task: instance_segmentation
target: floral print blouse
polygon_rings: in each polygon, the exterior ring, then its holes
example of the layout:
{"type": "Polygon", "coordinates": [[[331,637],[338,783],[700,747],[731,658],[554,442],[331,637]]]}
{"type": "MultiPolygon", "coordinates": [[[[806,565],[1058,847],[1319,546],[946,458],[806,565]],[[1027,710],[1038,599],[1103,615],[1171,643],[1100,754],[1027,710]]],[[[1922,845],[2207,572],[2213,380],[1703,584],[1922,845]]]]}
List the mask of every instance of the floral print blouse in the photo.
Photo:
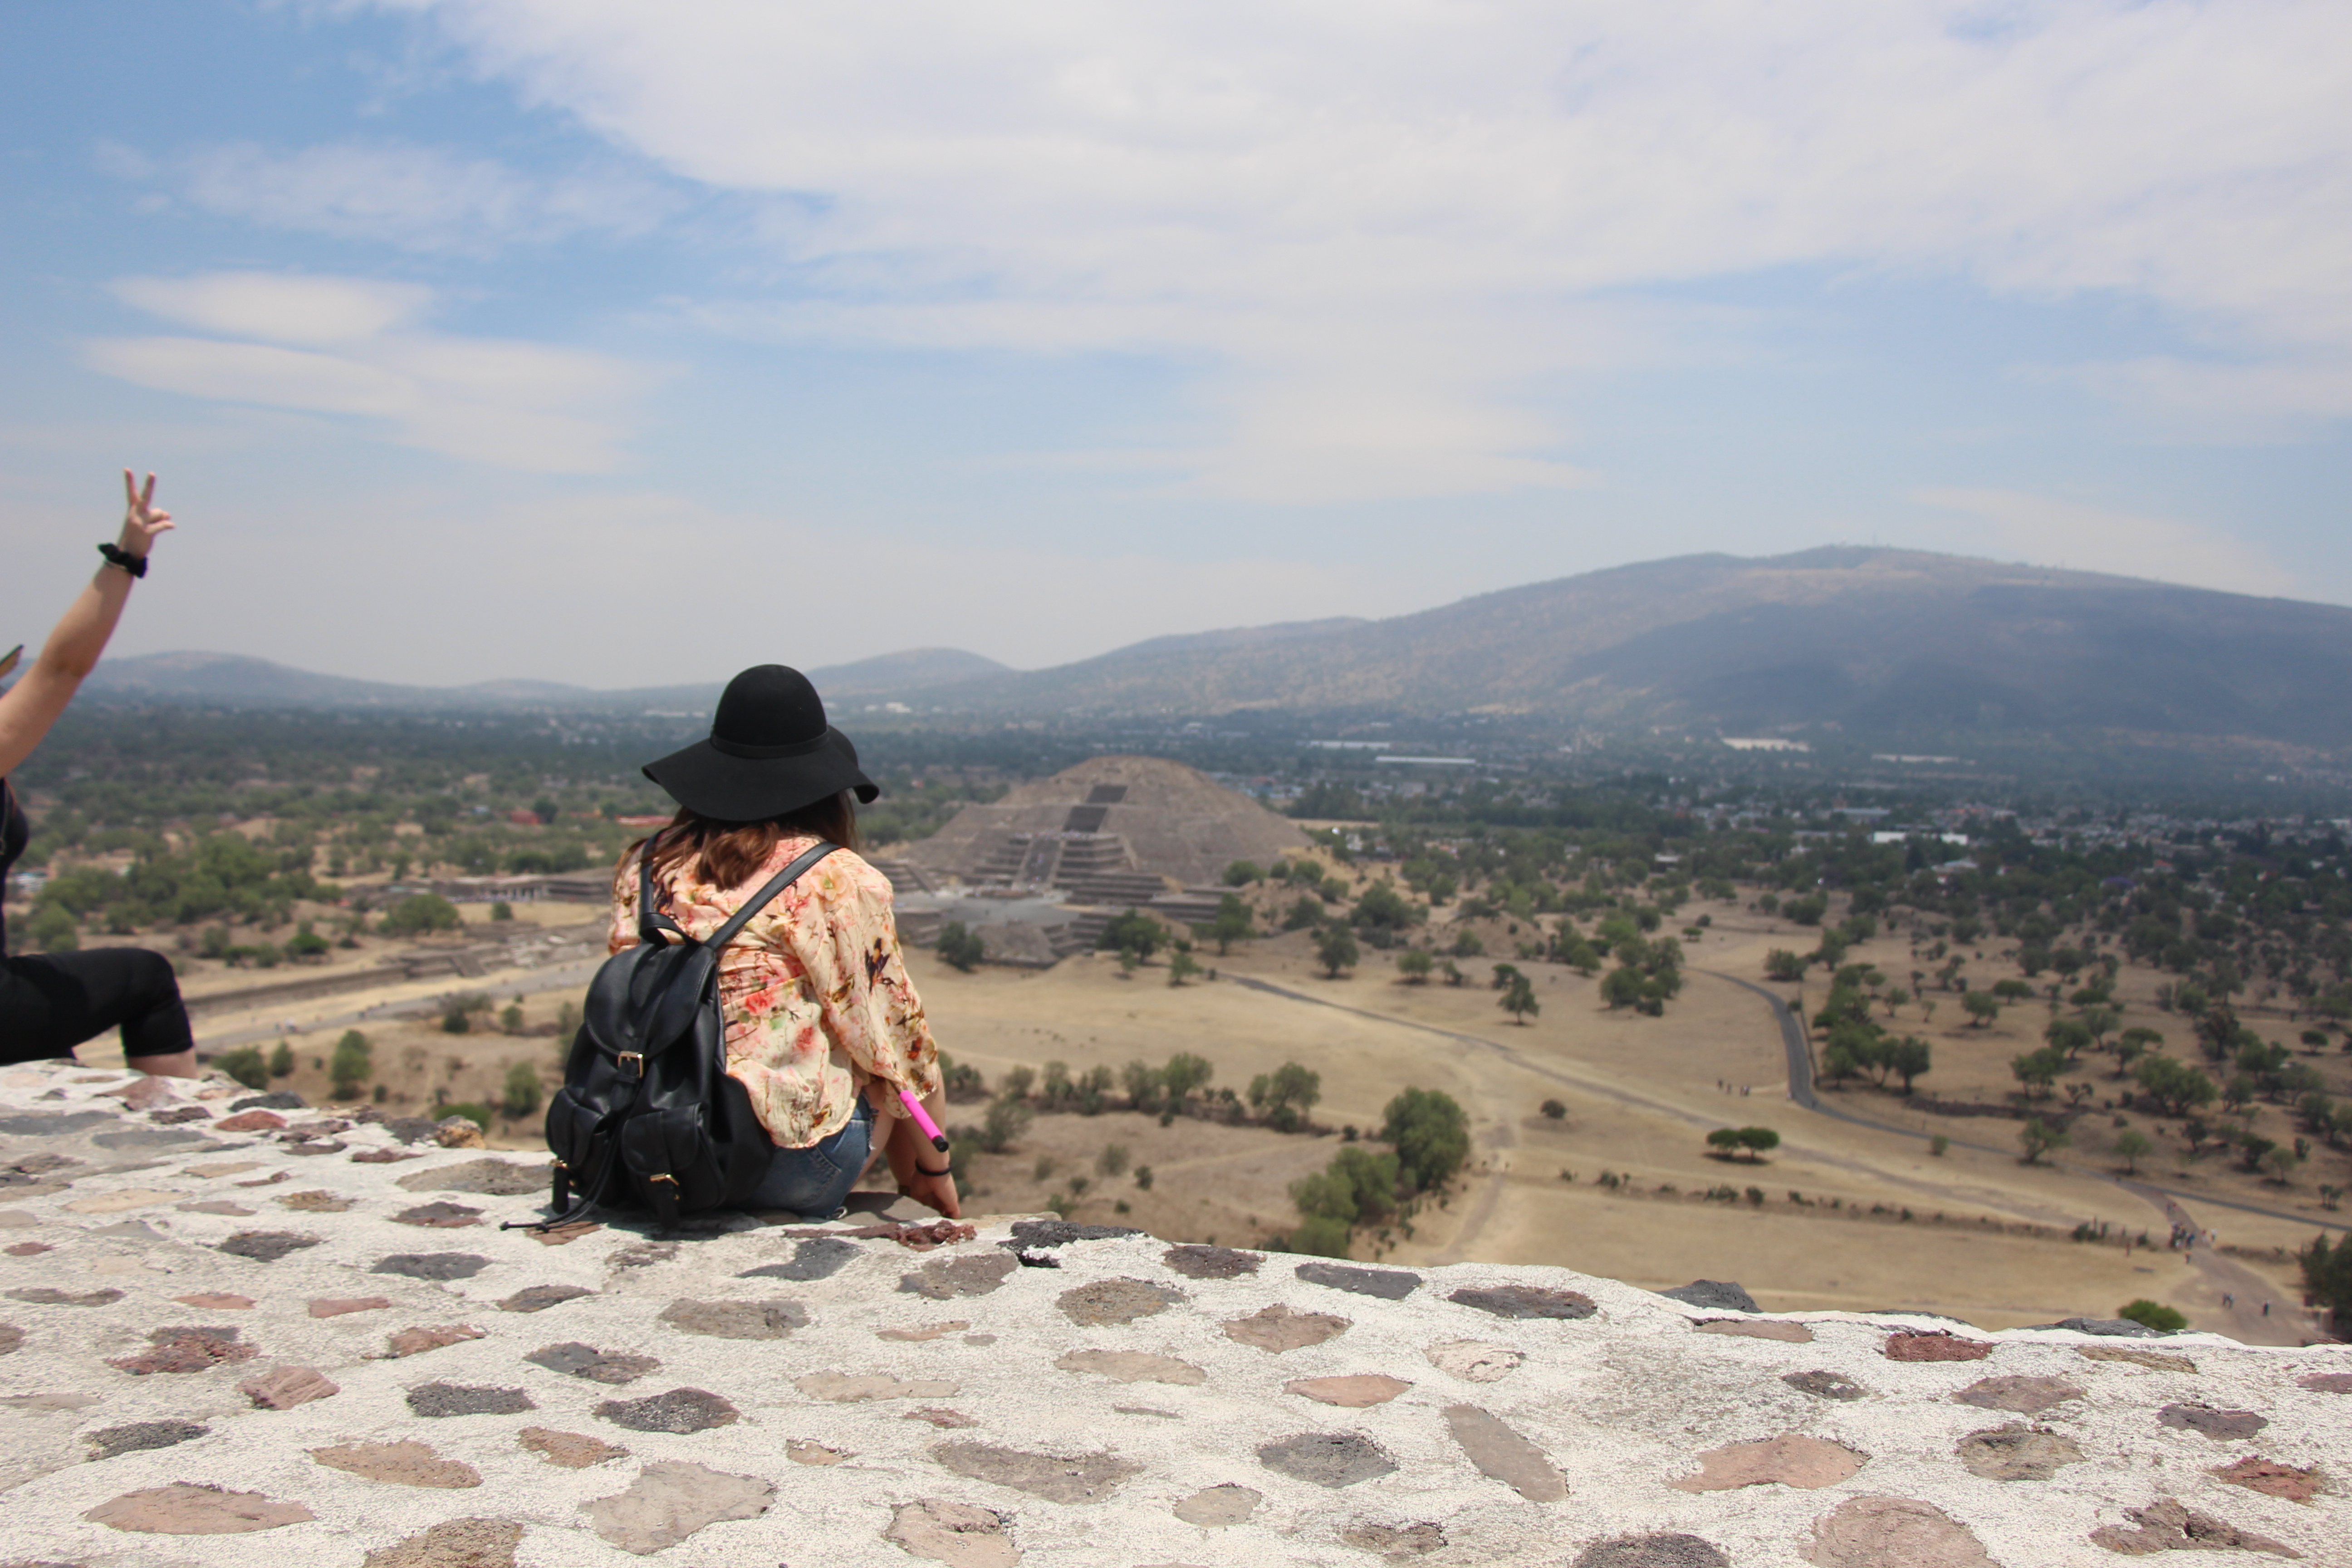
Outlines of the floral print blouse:
{"type": "MultiPolygon", "coordinates": [[[[870,1095],[883,1115],[905,1116],[898,1085],[927,1097],[940,1088],[936,1046],[901,957],[887,878],[845,847],[830,854],[768,904],[725,950],[719,968],[729,1075],[745,1086],[756,1115],[777,1148],[807,1148],[842,1129],[852,1117],[857,1098],[877,1079],[887,1083],[870,1095]]],[[[765,882],[817,841],[810,837],[783,837],[762,868],[739,888],[720,889],[698,880],[694,865],[673,876],[662,910],[695,939],[707,938],[765,882]]],[[[632,852],[617,881],[608,952],[617,952],[638,942],[635,910],[641,851],[632,852]]]]}

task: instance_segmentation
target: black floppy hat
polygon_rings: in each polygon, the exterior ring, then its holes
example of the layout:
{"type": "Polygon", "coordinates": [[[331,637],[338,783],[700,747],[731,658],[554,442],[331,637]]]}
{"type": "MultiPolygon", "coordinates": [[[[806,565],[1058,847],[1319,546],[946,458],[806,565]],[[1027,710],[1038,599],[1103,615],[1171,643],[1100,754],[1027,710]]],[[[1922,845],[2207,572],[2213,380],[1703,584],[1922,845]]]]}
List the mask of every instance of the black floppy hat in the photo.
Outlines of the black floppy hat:
{"type": "Polygon", "coordinates": [[[854,744],[827,721],[822,700],[807,679],[794,668],[764,664],[743,671],[728,683],[716,707],[710,737],[643,766],[642,772],[687,809],[723,822],[758,822],[783,815],[852,789],[860,803],[872,803],[881,791],[861,770],[854,744]]]}

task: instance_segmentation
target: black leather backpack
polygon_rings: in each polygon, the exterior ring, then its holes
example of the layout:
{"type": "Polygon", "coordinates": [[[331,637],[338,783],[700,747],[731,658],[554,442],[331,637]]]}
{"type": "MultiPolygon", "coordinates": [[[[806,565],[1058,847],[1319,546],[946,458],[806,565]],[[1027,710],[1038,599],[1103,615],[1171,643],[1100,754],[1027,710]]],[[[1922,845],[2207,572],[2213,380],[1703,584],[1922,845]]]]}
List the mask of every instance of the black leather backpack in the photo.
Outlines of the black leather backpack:
{"type": "Polygon", "coordinates": [[[718,966],[721,952],[770,901],[838,846],[821,841],[766,883],[720,928],[698,942],[655,907],[650,839],[640,863],[639,944],[614,955],[599,969],[585,997],[583,1023],[569,1051],[564,1084],[549,1104],[545,1134],[555,1159],[552,1198],[558,1215],[540,1226],[572,1223],[591,1210],[637,1201],[652,1208],[665,1226],[681,1215],[742,1202],[763,1179],[774,1149],[740,1084],[725,1072],[724,1026],[718,994],[718,966]]]}

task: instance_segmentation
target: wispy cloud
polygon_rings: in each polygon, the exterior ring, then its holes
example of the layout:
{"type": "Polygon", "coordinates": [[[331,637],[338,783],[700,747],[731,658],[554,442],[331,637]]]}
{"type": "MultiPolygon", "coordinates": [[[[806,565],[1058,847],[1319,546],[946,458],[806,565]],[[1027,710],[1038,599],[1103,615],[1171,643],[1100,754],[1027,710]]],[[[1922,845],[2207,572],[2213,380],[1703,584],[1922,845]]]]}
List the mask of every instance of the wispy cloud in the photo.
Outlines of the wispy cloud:
{"type": "Polygon", "coordinates": [[[209,400],[347,417],[394,442],[475,462],[536,472],[608,472],[620,466],[625,429],[615,416],[653,376],[647,369],[604,355],[529,342],[442,334],[415,325],[433,303],[431,290],[412,285],[312,276],[230,273],[184,279],[134,278],[117,281],[117,297],[152,315],[221,336],[138,336],[94,340],[83,345],[86,362],[101,373],[153,389],[209,400]]]}
{"type": "MultiPolygon", "coordinates": [[[[431,16],[483,70],[688,182],[765,198],[791,295],[823,297],[837,331],[1031,351],[1139,347],[1199,365],[1228,434],[1194,470],[1203,489],[1302,500],[1572,483],[1555,451],[1567,432],[1538,391],[1602,359],[1593,306],[1649,289],[1801,264],[1959,279],[2014,299],[2111,296],[2141,302],[2253,363],[2352,350],[2352,24],[2333,0],[2062,0],[1996,10],[1935,0],[1825,0],[1686,9],[1626,0],[1423,0],[1348,8],[1298,0],[1215,0],[1159,7],[1054,0],[978,7],[950,0],[877,5],[717,0],[686,8],[630,0],[379,0],[382,7],[431,16]]],[[[2287,410],[2340,418],[2335,387],[2286,375],[2265,388],[2287,410]]]]}
{"type": "Polygon", "coordinates": [[[2038,565],[2100,572],[2240,593],[2283,596],[2295,589],[2295,580],[2262,547],[2223,531],[2179,520],[2127,513],[2002,489],[1933,489],[1914,492],[1911,500],[1969,519],[1961,542],[1968,553],[2023,560],[2038,565]]]}

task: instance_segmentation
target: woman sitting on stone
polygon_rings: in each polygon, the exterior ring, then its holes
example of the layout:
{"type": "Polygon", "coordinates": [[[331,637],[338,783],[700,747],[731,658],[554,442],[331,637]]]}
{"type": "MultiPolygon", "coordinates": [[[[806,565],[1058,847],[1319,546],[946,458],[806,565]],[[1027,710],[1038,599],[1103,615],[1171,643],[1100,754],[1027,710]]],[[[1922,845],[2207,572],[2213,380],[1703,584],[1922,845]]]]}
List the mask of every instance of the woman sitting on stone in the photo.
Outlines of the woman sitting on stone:
{"type": "Polygon", "coordinates": [[[936,1047],[901,957],[889,881],[859,856],[854,804],[879,796],[847,738],[828,725],[819,695],[799,671],[770,664],[746,670],[730,681],[718,703],[710,738],[645,766],[643,772],[681,805],[672,824],[625,851],[614,878],[611,952],[635,944],[641,856],[648,841],[658,909],[697,941],[709,936],[771,878],[822,839],[839,845],[759,912],[723,952],[718,973],[729,1075],[743,1086],[776,1153],[750,1206],[833,1219],[878,1143],[902,1192],[952,1219],[961,1210],[948,1163],[909,1119],[898,1091],[911,1089],[936,1123],[946,1113],[936,1047]]]}
{"type": "MultiPolygon", "coordinates": [[[[118,1029],[130,1067],[147,1073],[192,1078],[196,1072],[190,1024],[169,961],[153,952],[131,947],[0,958],[0,1064],[72,1056],[76,1047],[110,1029],[118,1029]]],[[[126,469],[127,514],[117,542],[99,546],[107,561],[58,623],[34,665],[0,697],[0,884],[26,847],[30,828],[8,778],[45,738],[101,656],[157,537],[174,527],[168,513],[152,510],[154,476],[148,475],[142,490],[126,469]]],[[[5,923],[0,923],[0,956],[7,953],[5,923]]]]}

